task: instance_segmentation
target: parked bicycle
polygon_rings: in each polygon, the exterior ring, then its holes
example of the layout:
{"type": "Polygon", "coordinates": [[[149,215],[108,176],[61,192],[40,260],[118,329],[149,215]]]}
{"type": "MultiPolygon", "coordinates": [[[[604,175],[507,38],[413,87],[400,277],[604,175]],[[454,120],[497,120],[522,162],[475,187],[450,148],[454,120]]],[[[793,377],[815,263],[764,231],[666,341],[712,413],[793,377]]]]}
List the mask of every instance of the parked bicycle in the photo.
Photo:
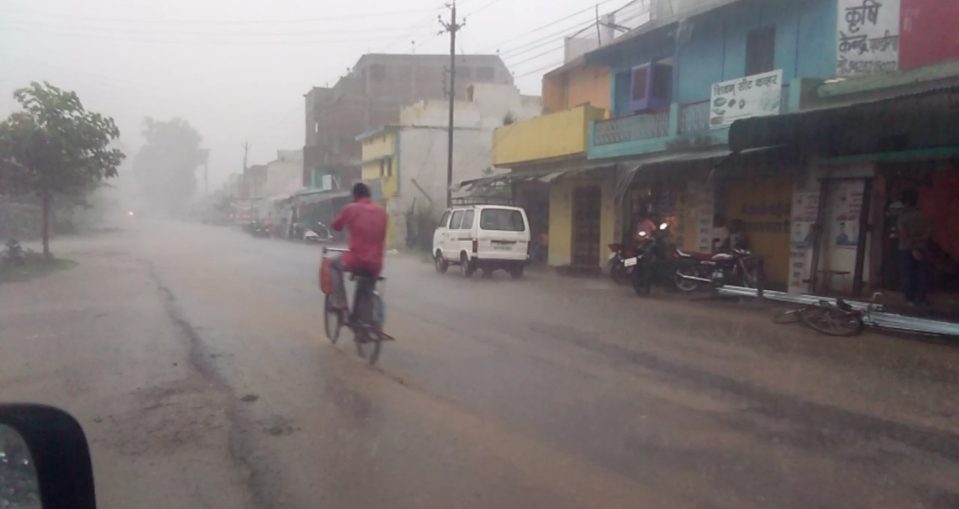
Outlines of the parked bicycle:
{"type": "Polygon", "coordinates": [[[882,294],[876,291],[868,303],[853,302],[851,304],[840,299],[836,299],[834,304],[828,300],[822,300],[780,313],[772,317],[775,323],[784,324],[800,322],[821,333],[833,336],[851,336],[859,333],[867,326],[907,334],[945,338],[959,338],[959,325],[953,322],[914,317],[886,311],[883,305],[877,302],[882,294]]]}
{"type": "Polygon", "coordinates": [[[813,329],[824,334],[834,336],[850,336],[860,333],[864,328],[864,311],[855,309],[841,299],[836,299],[836,305],[826,300],[821,300],[814,304],[810,304],[783,312],[774,316],[773,321],[778,324],[785,324],[801,322],[813,329]]]}
{"type": "MultiPolygon", "coordinates": [[[[324,305],[324,325],[326,334],[333,344],[337,343],[342,327],[346,327],[353,331],[355,344],[360,357],[368,360],[370,365],[376,364],[380,353],[382,342],[396,340],[382,330],[385,318],[385,308],[377,285],[386,278],[367,273],[354,272],[348,277],[356,283],[353,302],[347,309],[338,309],[334,306],[332,293],[326,295],[324,305]]],[[[324,247],[323,251],[324,255],[328,252],[344,252],[344,249],[324,247]]]]}

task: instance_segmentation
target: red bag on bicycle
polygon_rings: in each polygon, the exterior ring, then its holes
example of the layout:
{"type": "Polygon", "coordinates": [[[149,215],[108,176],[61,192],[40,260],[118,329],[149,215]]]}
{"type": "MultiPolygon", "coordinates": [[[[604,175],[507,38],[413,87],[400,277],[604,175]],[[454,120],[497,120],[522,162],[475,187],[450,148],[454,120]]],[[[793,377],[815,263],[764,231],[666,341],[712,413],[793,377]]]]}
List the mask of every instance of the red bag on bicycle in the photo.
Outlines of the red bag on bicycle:
{"type": "Polygon", "coordinates": [[[331,295],[333,291],[332,283],[330,273],[330,264],[333,258],[329,257],[322,257],[319,272],[319,287],[324,294],[331,295]]]}

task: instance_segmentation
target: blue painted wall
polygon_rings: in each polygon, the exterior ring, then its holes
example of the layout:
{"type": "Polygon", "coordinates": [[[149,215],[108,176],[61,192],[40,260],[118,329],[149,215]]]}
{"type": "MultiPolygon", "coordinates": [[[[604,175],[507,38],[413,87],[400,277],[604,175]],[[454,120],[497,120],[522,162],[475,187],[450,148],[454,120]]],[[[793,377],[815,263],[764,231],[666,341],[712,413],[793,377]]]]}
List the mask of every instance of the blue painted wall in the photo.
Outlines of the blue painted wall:
{"type": "Polygon", "coordinates": [[[611,71],[615,79],[610,80],[612,112],[613,116],[629,114],[630,80],[630,72],[633,67],[655,60],[673,56],[675,44],[674,35],[665,31],[640,37],[642,44],[624,44],[612,59],[611,71]]]}
{"type": "Polygon", "coordinates": [[[721,9],[691,22],[689,39],[679,49],[677,59],[679,63],[675,78],[674,101],[684,103],[709,98],[709,86],[714,83],[745,76],[747,35],[752,30],[766,26],[775,26],[775,69],[783,69],[783,82],[787,83],[797,77],[829,78],[835,74],[836,0],[750,0],[721,9]]]}
{"type": "MultiPolygon", "coordinates": [[[[775,54],[775,69],[783,69],[783,82],[788,83],[796,77],[829,78],[835,73],[836,0],[745,0],[685,22],[678,30],[638,37],[639,41],[623,44],[620,50],[610,58],[613,73],[628,72],[633,66],[675,54],[673,93],[673,102],[684,103],[708,99],[710,86],[714,83],[745,76],[747,34],[756,28],[773,25],[776,31],[775,54]]],[[[614,116],[628,114],[629,83],[614,79],[610,84],[614,116]]]]}

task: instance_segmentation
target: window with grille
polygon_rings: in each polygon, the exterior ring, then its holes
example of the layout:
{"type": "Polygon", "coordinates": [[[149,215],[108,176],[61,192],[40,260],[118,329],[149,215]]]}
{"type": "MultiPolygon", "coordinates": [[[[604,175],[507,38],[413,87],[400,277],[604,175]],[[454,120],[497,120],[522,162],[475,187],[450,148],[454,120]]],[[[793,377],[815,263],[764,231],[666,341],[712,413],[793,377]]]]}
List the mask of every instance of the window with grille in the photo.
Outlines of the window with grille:
{"type": "Polygon", "coordinates": [[[747,34],[746,71],[747,76],[764,73],[774,70],[775,36],[775,27],[770,26],[756,29],[751,31],[747,34]]]}

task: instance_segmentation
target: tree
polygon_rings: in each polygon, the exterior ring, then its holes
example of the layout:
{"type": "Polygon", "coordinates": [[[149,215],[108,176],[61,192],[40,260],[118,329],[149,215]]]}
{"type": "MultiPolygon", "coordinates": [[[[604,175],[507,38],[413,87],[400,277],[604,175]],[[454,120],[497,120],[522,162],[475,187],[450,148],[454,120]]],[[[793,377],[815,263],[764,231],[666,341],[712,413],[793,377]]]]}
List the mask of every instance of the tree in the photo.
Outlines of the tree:
{"type": "Polygon", "coordinates": [[[55,196],[79,197],[95,187],[104,179],[116,176],[118,167],[124,157],[122,152],[110,147],[111,142],[119,137],[119,131],[112,118],[85,110],[76,92],[62,90],[47,83],[31,82],[30,86],[14,91],[14,97],[24,109],[13,114],[0,124],[0,193],[16,195],[35,194],[41,202],[43,255],[50,258],[49,241],[51,211],[55,196]]]}
{"type": "Polygon", "coordinates": [[[157,121],[149,117],[144,120],[142,133],[146,140],[146,144],[142,146],[133,162],[133,170],[144,194],[154,205],[173,213],[185,211],[196,190],[195,168],[207,161],[207,150],[201,148],[202,138],[199,134],[187,121],[177,118],[167,121],[157,121]]]}

